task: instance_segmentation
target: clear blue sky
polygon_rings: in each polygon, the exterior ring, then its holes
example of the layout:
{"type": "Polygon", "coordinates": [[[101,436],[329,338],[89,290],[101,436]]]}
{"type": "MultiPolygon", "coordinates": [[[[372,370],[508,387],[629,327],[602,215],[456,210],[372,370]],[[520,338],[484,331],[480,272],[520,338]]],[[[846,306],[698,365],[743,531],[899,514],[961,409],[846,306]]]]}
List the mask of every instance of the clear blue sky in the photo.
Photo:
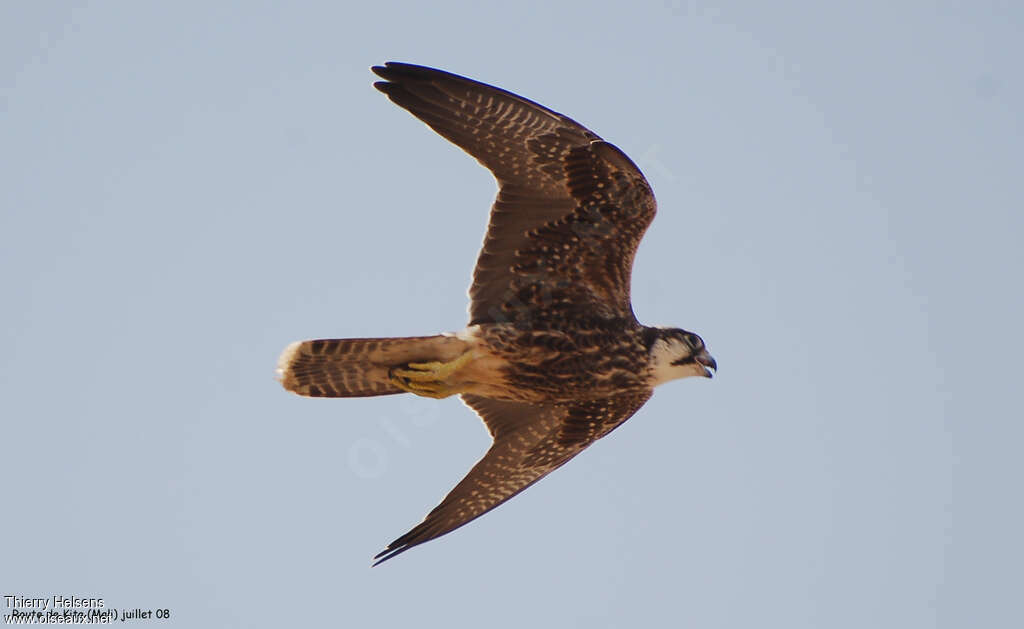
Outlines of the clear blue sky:
{"type": "Polygon", "coordinates": [[[1012,2],[708,3],[683,1],[605,7],[591,2],[464,4],[5,2],[0,9],[0,396],[2,409],[0,594],[95,596],[116,608],[171,609],[170,627],[370,626],[911,628],[1024,626],[1021,482],[1022,213],[1024,9],[1012,2]],[[651,180],[661,208],[634,267],[634,307],[642,322],[683,326],[702,334],[721,366],[718,378],[669,383],[625,426],[507,505],[458,531],[371,570],[371,555],[419,521],[487,448],[486,430],[456,399],[305,400],[285,393],[272,378],[277,354],[288,343],[302,338],[424,334],[457,329],[465,323],[466,289],[495,186],[487,171],[372,89],[369,66],[388,59],[431,65],[500,85],[571,116],[629,153],[651,180]]]}

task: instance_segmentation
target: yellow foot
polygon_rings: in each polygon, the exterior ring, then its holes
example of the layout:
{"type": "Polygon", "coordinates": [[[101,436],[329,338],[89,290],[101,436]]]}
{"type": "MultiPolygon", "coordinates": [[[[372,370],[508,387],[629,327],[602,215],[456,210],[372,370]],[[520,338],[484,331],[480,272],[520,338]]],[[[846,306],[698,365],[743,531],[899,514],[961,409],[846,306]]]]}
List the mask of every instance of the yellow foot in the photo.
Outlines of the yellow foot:
{"type": "Polygon", "coordinates": [[[454,374],[472,359],[472,351],[467,351],[457,358],[449,362],[441,362],[437,361],[418,363],[409,363],[403,367],[395,367],[390,370],[390,377],[392,384],[401,389],[419,395],[439,399],[463,392],[466,388],[465,384],[452,383],[448,381],[454,374]]]}

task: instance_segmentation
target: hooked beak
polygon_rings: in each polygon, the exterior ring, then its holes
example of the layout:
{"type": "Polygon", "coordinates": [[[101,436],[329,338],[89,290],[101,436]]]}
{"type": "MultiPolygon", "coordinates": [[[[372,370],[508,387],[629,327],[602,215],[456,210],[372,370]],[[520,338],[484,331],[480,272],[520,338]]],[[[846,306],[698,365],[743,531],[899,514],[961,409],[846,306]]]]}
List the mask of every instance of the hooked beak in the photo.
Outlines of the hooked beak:
{"type": "Polygon", "coordinates": [[[704,376],[710,378],[712,377],[717,370],[717,364],[714,358],[705,350],[704,350],[694,358],[695,362],[696,362],[704,367],[704,376]]]}

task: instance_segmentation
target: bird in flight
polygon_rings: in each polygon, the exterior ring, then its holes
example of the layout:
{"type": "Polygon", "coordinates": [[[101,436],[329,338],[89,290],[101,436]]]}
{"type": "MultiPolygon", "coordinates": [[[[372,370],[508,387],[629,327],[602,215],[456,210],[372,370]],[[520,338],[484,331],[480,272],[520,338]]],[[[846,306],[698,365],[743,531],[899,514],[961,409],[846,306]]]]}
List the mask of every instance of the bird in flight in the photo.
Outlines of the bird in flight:
{"type": "Polygon", "coordinates": [[[648,400],[657,384],[690,376],[710,377],[717,366],[699,335],[677,328],[643,326],[637,321],[630,302],[630,278],[636,248],[657,210],[652,190],[639,169],[623,152],[573,120],[513,93],[444,71],[392,61],[372,69],[382,80],[374,87],[486,166],[500,186],[470,286],[469,324],[462,331],[421,337],[308,340],[289,344],[278,361],[278,378],[286,390],[310,397],[359,397],[409,393],[434,398],[457,395],[481,417],[494,441],[488,451],[424,520],[378,553],[375,564],[450,532],[495,508],[561,466],[633,415],[648,400]]]}

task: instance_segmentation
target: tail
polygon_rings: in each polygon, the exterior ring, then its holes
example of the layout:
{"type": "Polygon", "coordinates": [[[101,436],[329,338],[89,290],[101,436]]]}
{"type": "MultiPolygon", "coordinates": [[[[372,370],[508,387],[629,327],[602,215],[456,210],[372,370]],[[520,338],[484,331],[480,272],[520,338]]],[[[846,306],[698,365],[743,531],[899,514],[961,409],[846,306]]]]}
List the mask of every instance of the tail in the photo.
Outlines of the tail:
{"type": "Polygon", "coordinates": [[[451,361],[467,349],[467,342],[449,334],[420,337],[309,340],[293,343],[286,348],[278,360],[277,370],[278,378],[285,389],[304,396],[317,397],[359,397],[395,394],[404,392],[391,383],[389,372],[391,368],[412,362],[451,361]]]}

